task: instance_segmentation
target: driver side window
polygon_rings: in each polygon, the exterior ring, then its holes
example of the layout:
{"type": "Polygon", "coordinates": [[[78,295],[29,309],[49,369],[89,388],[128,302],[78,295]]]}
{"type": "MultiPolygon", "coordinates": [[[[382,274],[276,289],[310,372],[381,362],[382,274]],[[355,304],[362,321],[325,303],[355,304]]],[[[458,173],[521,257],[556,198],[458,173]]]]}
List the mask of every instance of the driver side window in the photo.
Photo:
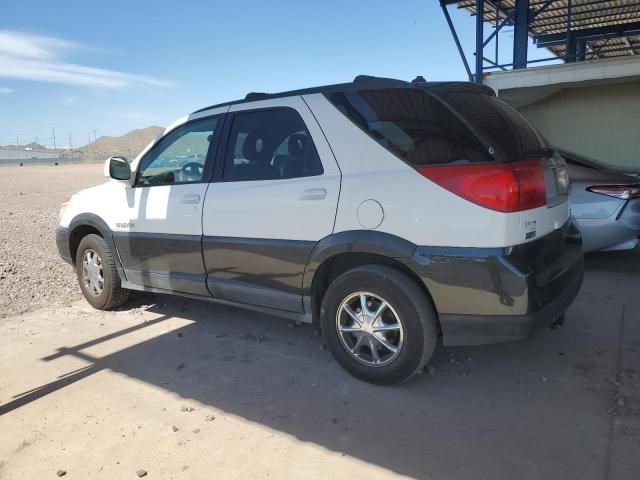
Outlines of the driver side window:
{"type": "Polygon", "coordinates": [[[213,144],[214,134],[219,122],[219,117],[211,117],[186,124],[174,130],[162,139],[149,151],[141,161],[138,170],[136,186],[149,186],[194,183],[198,183],[203,180],[205,165],[208,153],[213,144]]]}

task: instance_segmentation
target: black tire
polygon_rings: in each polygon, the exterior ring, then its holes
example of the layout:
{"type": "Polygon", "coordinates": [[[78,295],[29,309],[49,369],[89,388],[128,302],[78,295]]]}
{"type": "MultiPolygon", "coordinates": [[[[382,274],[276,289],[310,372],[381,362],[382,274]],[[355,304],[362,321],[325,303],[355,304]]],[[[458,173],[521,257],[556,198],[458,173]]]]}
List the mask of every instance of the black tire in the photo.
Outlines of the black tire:
{"type": "Polygon", "coordinates": [[[121,287],[121,284],[112,253],[108,245],[104,239],[98,235],[94,234],[89,234],[82,239],[78,247],[76,258],[76,270],[79,283],[85,299],[95,308],[101,310],[109,310],[117,307],[123,304],[127,301],[129,295],[129,291],[121,287]],[[101,262],[103,279],[102,288],[99,294],[86,283],[83,277],[83,260],[86,252],[93,250],[99,257],[101,262]]]}
{"type": "MultiPolygon", "coordinates": [[[[430,359],[435,349],[438,334],[437,325],[437,315],[428,297],[415,281],[399,270],[390,267],[378,265],[369,265],[356,268],[343,274],[331,283],[322,301],[320,316],[323,333],[329,349],[342,367],[355,377],[370,383],[384,385],[398,384],[407,381],[422,369],[430,359]],[[391,307],[391,312],[402,327],[402,342],[397,354],[387,350],[389,356],[388,363],[380,366],[364,365],[362,355],[359,361],[349,352],[338,330],[338,311],[343,303],[358,292],[368,292],[384,300],[391,307]]],[[[374,297],[366,297],[370,300],[376,301],[374,297]]],[[[368,347],[363,344],[366,353],[368,347]]],[[[372,355],[371,361],[375,360],[372,355]]]]}

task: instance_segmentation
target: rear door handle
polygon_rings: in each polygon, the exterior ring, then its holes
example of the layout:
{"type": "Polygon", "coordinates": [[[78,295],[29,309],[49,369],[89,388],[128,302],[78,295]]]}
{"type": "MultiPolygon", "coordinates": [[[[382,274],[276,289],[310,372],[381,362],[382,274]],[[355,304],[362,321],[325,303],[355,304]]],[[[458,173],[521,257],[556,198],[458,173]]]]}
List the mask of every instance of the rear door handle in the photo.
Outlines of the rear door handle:
{"type": "Polygon", "coordinates": [[[299,200],[321,200],[326,198],[327,193],[326,189],[322,188],[312,188],[314,189],[309,189],[302,192],[299,196],[299,200]]]}
{"type": "Polygon", "coordinates": [[[197,204],[200,202],[201,196],[198,194],[192,194],[188,195],[182,196],[181,203],[186,204],[197,204]]]}

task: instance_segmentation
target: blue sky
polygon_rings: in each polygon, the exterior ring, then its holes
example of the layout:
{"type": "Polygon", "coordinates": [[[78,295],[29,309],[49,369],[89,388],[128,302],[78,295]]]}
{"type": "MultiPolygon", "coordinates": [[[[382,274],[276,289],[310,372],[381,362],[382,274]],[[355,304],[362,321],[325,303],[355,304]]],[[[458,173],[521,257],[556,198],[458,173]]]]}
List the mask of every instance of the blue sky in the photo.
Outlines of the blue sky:
{"type": "MultiPolygon", "coordinates": [[[[430,80],[466,80],[465,72],[437,0],[370,0],[366,2],[326,0],[317,2],[244,0],[226,1],[139,2],[114,0],[99,2],[73,1],[56,2],[20,0],[0,4],[0,144],[15,143],[16,134],[24,144],[37,135],[40,143],[51,144],[51,130],[55,127],[59,146],[66,146],[68,133],[73,135],[75,145],[85,144],[95,128],[98,135],[120,135],[134,128],[167,124],[180,116],[207,105],[242,97],[249,91],[274,91],[347,81],[362,73],[410,80],[419,74],[430,80]]],[[[474,18],[451,6],[450,11],[464,45],[472,52],[474,18]]],[[[505,61],[509,59],[508,45],[512,40],[511,28],[501,34],[505,61]]],[[[533,56],[548,56],[547,52],[531,48],[533,56]]]]}

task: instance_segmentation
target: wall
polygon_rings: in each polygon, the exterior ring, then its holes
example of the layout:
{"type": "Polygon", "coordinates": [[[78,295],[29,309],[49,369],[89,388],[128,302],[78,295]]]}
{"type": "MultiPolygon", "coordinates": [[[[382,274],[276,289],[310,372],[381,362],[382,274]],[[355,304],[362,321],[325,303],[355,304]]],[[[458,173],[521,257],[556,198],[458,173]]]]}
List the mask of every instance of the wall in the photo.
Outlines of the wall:
{"type": "Polygon", "coordinates": [[[583,87],[565,88],[550,96],[520,109],[521,113],[544,134],[550,142],[560,147],[615,166],[640,171],[640,80],[628,83],[583,87]]]}

